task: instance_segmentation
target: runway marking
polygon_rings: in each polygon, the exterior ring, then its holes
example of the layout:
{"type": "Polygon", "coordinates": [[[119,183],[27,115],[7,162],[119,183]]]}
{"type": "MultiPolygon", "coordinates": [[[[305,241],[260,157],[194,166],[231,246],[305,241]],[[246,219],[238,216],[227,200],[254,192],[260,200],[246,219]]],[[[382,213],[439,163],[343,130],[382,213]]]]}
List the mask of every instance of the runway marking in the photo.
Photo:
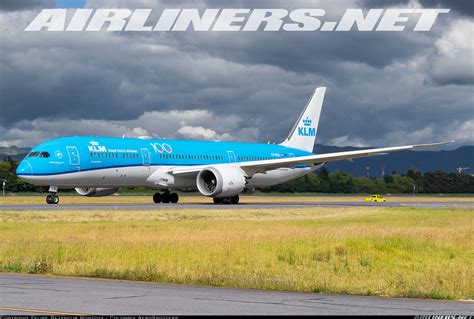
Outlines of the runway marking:
{"type": "Polygon", "coordinates": [[[79,316],[86,316],[89,314],[77,313],[66,312],[54,311],[47,310],[31,309],[22,308],[8,307],[0,307],[0,310],[11,311],[21,312],[34,313],[42,313],[56,315],[60,315],[79,316]]]}
{"type": "Polygon", "coordinates": [[[113,297],[103,298],[106,299],[124,299],[135,298],[146,297],[150,295],[133,295],[131,296],[123,296],[113,297]]]}

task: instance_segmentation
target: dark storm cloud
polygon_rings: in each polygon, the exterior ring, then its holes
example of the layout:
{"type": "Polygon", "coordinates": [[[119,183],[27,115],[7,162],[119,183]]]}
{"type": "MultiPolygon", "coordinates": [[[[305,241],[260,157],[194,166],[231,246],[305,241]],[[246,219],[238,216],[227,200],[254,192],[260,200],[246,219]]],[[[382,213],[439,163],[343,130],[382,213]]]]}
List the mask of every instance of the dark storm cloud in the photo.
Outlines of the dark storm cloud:
{"type": "Polygon", "coordinates": [[[411,1],[409,0],[361,0],[363,1],[358,1],[363,7],[370,8],[378,8],[393,7],[401,5],[406,5],[411,1]]]}
{"type": "Polygon", "coordinates": [[[183,36],[183,50],[205,51],[216,56],[223,57],[228,60],[244,63],[269,64],[289,71],[334,74],[334,68],[338,67],[337,63],[346,62],[363,63],[374,67],[381,68],[394,62],[404,60],[413,56],[430,45],[424,38],[409,37],[400,33],[390,35],[391,41],[386,41],[387,33],[374,33],[370,34],[359,32],[337,33],[287,33],[283,34],[258,32],[260,33],[245,34],[219,35],[210,38],[203,34],[183,36]]]}
{"type": "MultiPolygon", "coordinates": [[[[227,33],[190,32],[146,33],[87,33],[21,32],[34,15],[35,11],[9,13],[4,21],[15,23],[3,37],[1,45],[0,68],[1,109],[0,129],[5,143],[28,145],[28,141],[66,134],[100,134],[121,136],[124,132],[139,135],[144,132],[161,136],[222,139],[240,139],[278,142],[286,136],[314,88],[321,85],[328,86],[320,127],[319,143],[382,145],[434,141],[459,136],[462,143],[472,143],[472,85],[458,85],[463,78],[469,77],[469,50],[458,39],[459,30],[468,30],[471,21],[463,22],[461,26],[449,27],[459,19],[457,14],[440,18],[432,32],[328,32],[287,33],[283,32],[227,33]],[[194,109],[206,110],[206,114],[185,112],[194,109]],[[455,63],[461,66],[453,70],[455,63]]],[[[158,9],[165,7],[254,7],[254,1],[191,3],[133,1],[120,3],[121,7],[146,7],[149,3],[158,9]]],[[[319,3],[301,1],[290,4],[297,7],[325,7],[330,17],[349,8],[357,7],[357,3],[319,3]]],[[[259,7],[287,7],[286,2],[259,2],[259,7]]],[[[108,6],[90,2],[89,6],[108,6]]]]}
{"type": "MultiPolygon", "coordinates": [[[[425,8],[448,8],[457,13],[463,15],[470,16],[474,16],[474,1],[470,0],[458,0],[454,1],[450,0],[419,0],[419,3],[425,8]]],[[[407,5],[411,0],[364,0],[360,3],[362,3],[364,7],[372,8],[381,7],[395,7],[401,5],[407,5]]]]}
{"type": "Polygon", "coordinates": [[[443,8],[449,8],[453,10],[462,15],[470,16],[470,17],[474,16],[474,2],[471,0],[458,0],[454,1],[444,0],[420,0],[420,4],[421,4],[425,7],[430,8],[434,8],[438,7],[443,8]]]}
{"type": "Polygon", "coordinates": [[[48,7],[52,7],[54,4],[54,0],[4,0],[0,1],[0,11],[17,11],[42,8],[48,7]]]}

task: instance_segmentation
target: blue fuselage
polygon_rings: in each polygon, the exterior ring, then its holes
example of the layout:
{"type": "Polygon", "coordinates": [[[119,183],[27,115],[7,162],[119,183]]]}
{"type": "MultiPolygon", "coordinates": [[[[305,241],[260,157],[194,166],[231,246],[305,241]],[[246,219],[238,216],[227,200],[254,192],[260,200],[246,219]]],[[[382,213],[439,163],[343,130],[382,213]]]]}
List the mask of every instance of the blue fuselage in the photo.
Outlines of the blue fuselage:
{"type": "Polygon", "coordinates": [[[43,176],[65,174],[114,168],[135,167],[144,166],[148,167],[165,166],[185,166],[206,165],[274,159],[311,155],[311,153],[296,149],[289,148],[276,144],[267,144],[232,142],[219,142],[203,141],[126,138],[93,137],[67,137],[50,140],[35,146],[20,164],[17,170],[18,176],[43,176]]]}

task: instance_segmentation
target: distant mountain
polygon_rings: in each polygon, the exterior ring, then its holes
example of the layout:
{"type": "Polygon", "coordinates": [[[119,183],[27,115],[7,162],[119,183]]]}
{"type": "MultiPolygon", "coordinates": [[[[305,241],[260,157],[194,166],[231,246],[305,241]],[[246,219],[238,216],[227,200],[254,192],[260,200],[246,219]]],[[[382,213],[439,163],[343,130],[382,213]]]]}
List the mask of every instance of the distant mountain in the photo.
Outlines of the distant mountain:
{"type": "MultiPolygon", "coordinates": [[[[437,151],[404,151],[380,156],[356,159],[351,163],[347,161],[329,162],[326,167],[329,171],[341,170],[349,173],[355,176],[365,176],[367,172],[366,167],[370,167],[370,176],[380,177],[383,169],[386,174],[391,174],[393,170],[399,173],[403,173],[410,169],[416,169],[417,171],[424,172],[440,170],[447,172],[455,172],[457,167],[471,167],[471,170],[466,170],[466,173],[474,173],[474,146],[463,146],[453,150],[447,151],[443,150],[437,151]]],[[[316,145],[314,151],[317,154],[348,151],[362,149],[354,147],[338,147],[332,146],[316,145]]]]}
{"type": "Polygon", "coordinates": [[[2,160],[5,158],[9,157],[13,159],[14,160],[20,160],[29,152],[30,148],[21,148],[14,146],[10,147],[0,147],[0,160],[2,160]]]}
{"type": "MultiPolygon", "coordinates": [[[[394,171],[401,173],[405,172],[409,169],[416,169],[417,171],[424,172],[440,170],[447,172],[455,172],[457,167],[471,167],[471,170],[467,170],[466,173],[474,173],[474,146],[463,146],[454,150],[446,151],[405,151],[382,156],[354,159],[353,163],[345,161],[329,162],[326,167],[330,171],[341,170],[349,173],[355,176],[365,176],[367,171],[366,167],[370,167],[370,176],[380,177],[383,169],[386,174],[390,174],[394,171]]],[[[11,147],[0,147],[0,160],[9,156],[14,160],[20,160],[29,152],[30,148],[20,148],[13,146],[11,147]]],[[[316,154],[320,154],[356,150],[363,148],[354,147],[343,147],[316,145],[314,150],[316,154]]]]}

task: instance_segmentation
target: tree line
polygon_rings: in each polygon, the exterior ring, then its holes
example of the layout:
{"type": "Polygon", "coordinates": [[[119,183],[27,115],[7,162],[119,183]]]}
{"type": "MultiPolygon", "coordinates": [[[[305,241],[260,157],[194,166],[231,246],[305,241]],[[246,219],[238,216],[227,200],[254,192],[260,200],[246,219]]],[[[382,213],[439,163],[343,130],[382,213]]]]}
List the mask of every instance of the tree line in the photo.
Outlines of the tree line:
{"type": "MultiPolygon", "coordinates": [[[[468,174],[458,173],[448,173],[441,171],[423,173],[413,170],[409,170],[403,174],[395,172],[382,178],[355,177],[350,174],[337,170],[331,173],[324,167],[315,172],[286,183],[266,188],[260,190],[264,192],[301,193],[301,192],[318,193],[363,193],[370,194],[375,193],[379,194],[396,193],[474,193],[474,177],[468,174]]],[[[0,161],[0,184],[3,180],[7,180],[5,190],[7,192],[40,192],[43,188],[21,181],[15,174],[19,162],[6,157],[6,159],[0,161]]]]}
{"type": "Polygon", "coordinates": [[[0,162],[0,183],[6,180],[5,188],[5,192],[36,192],[41,191],[41,188],[25,182],[19,179],[16,175],[16,169],[20,161],[15,161],[8,157],[1,161],[0,162]]]}
{"type": "Polygon", "coordinates": [[[262,192],[287,192],[291,193],[304,192],[327,193],[365,193],[370,194],[375,193],[379,194],[396,193],[474,193],[474,177],[468,174],[458,173],[448,173],[443,171],[439,171],[423,173],[409,169],[405,174],[400,174],[394,171],[391,175],[386,175],[382,178],[355,177],[350,174],[337,170],[331,173],[324,167],[313,173],[309,174],[298,179],[268,188],[262,190],[262,192]]]}

